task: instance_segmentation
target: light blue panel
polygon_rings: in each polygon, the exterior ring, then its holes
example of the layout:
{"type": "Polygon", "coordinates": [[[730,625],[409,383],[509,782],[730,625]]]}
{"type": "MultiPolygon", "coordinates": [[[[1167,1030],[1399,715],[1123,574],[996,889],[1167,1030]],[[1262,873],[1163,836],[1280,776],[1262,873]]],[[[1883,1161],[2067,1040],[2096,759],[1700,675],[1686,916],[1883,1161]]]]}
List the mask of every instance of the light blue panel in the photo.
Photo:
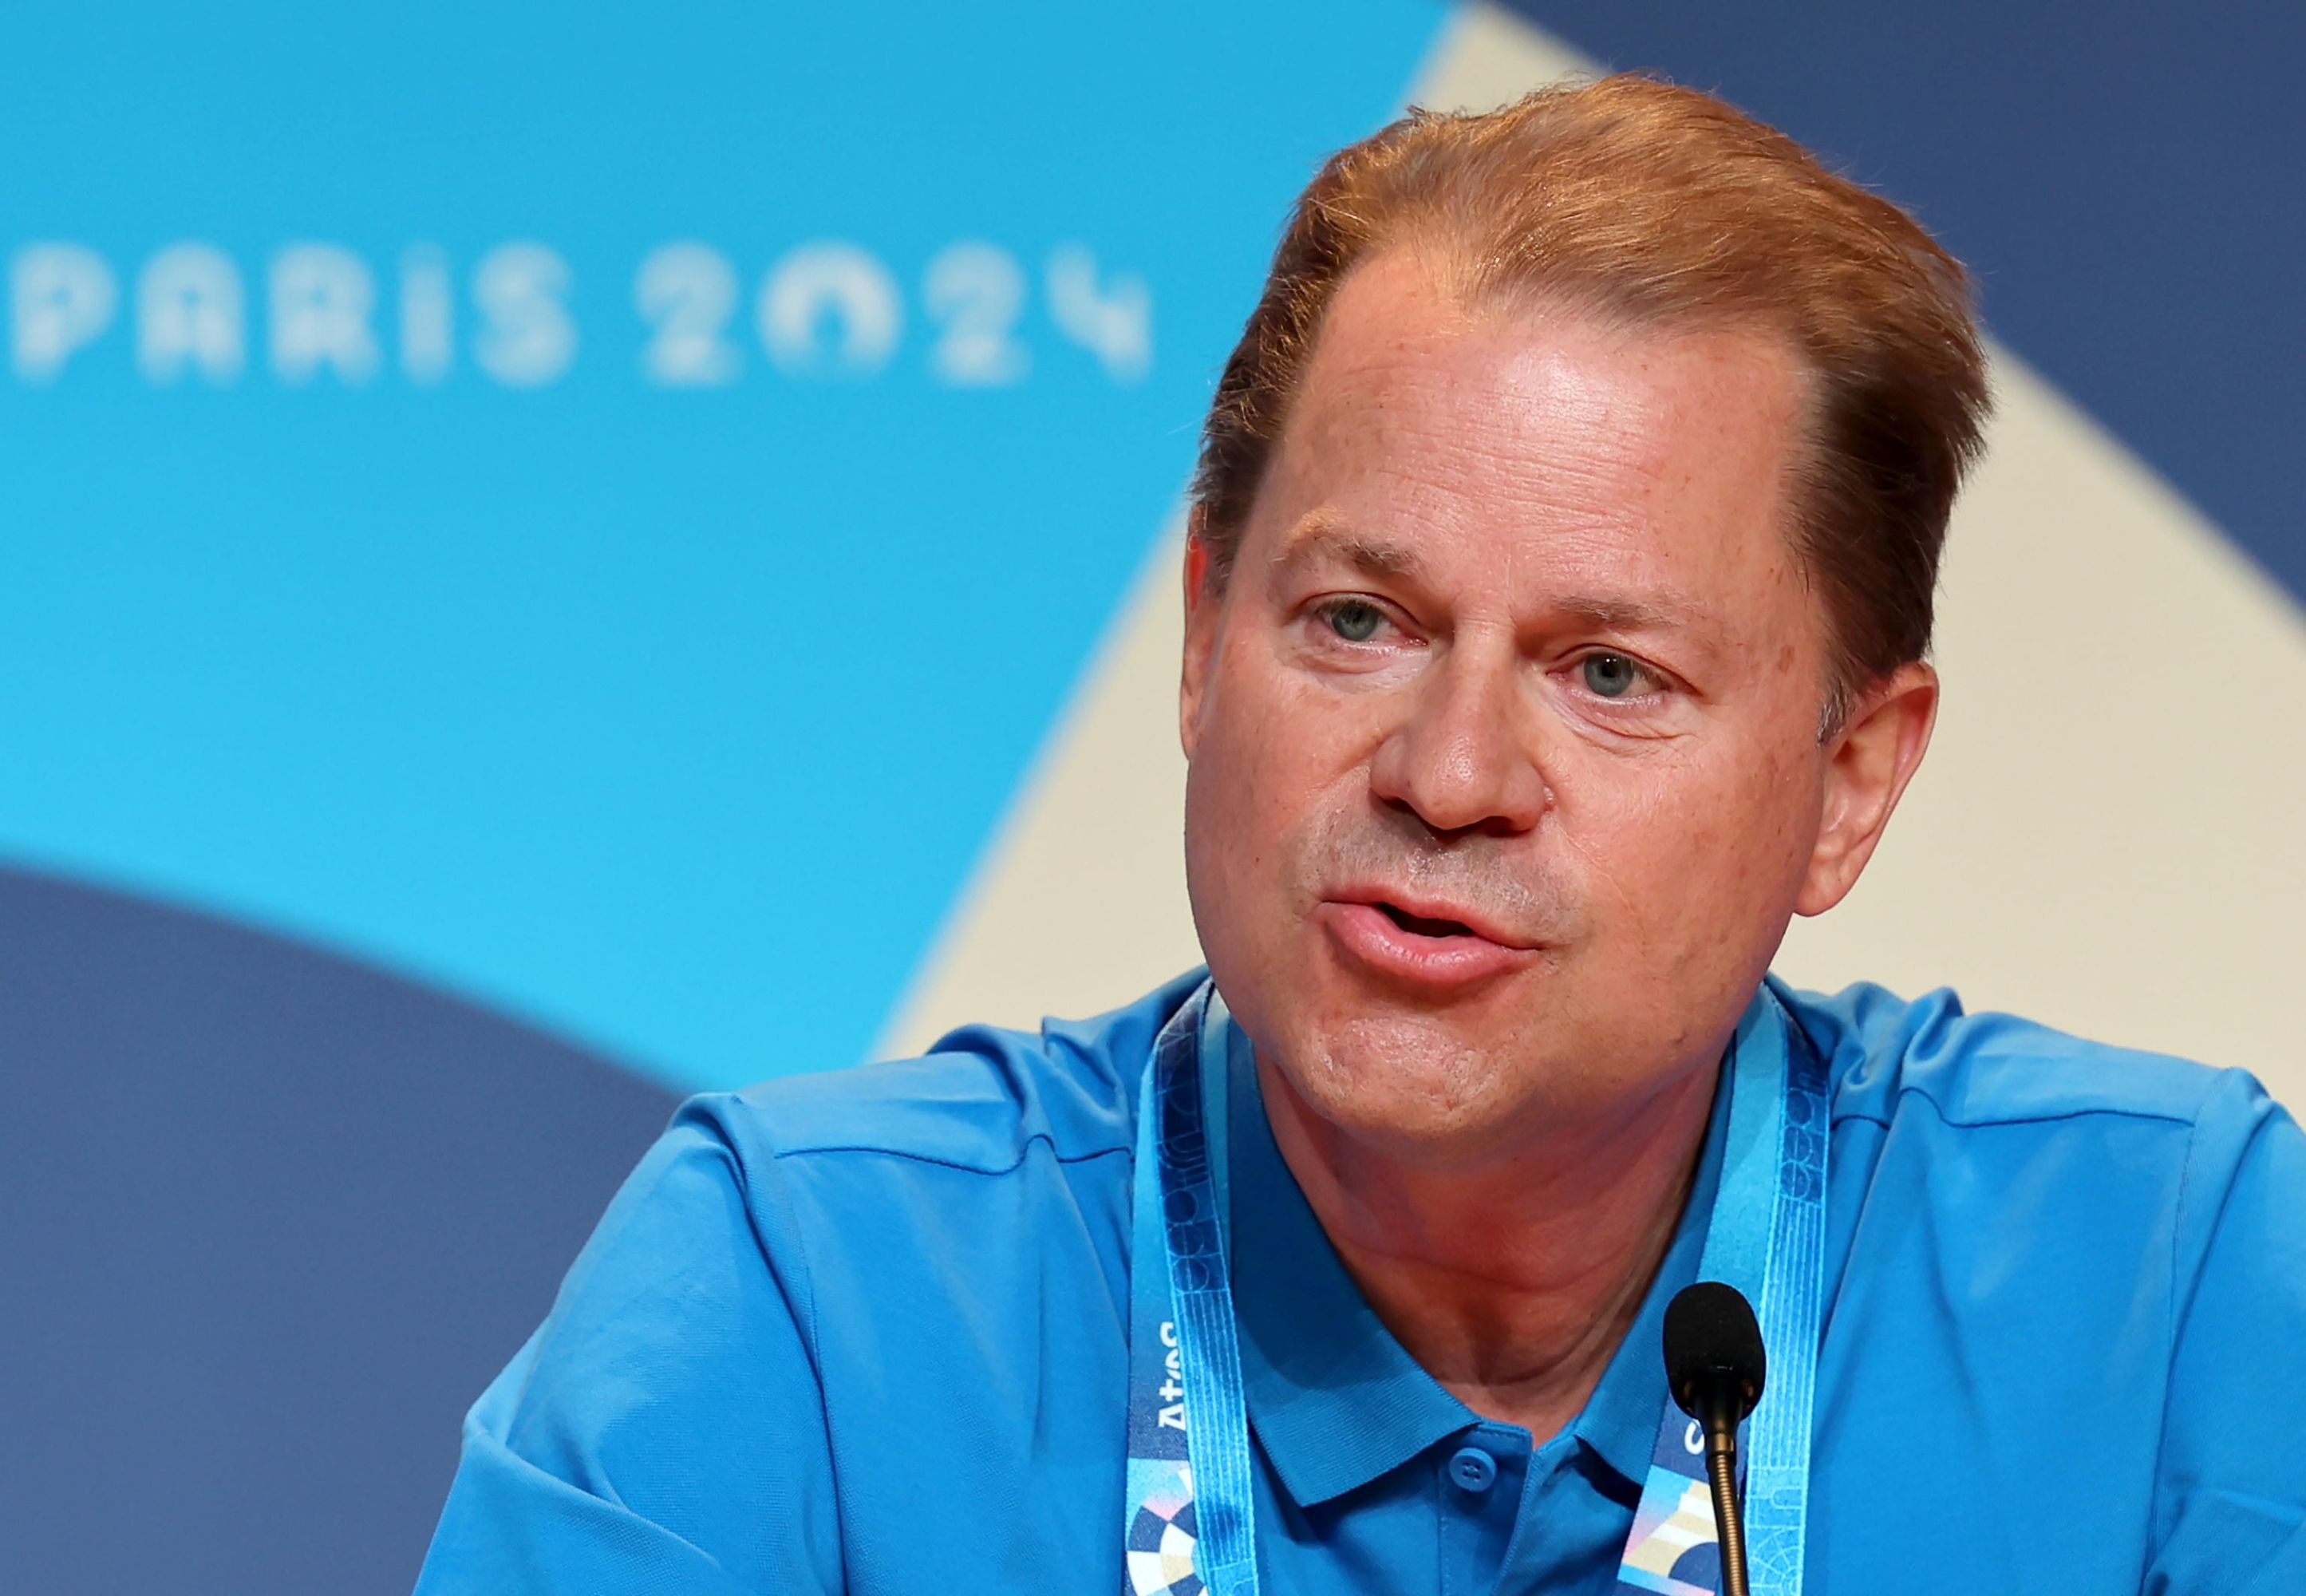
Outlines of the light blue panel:
{"type": "Polygon", "coordinates": [[[0,851],[201,904],[379,958],[591,1041],[679,1082],[713,1085],[854,1059],[897,994],[1190,467],[1194,427],[1287,201],[1320,153],[1382,119],[1442,18],[1429,2],[954,6],[164,5],[17,4],[0,25],[0,250],[11,261],[10,364],[0,383],[0,851]],[[773,361],[756,319],[765,280],[790,250],[847,240],[860,317],[806,314],[807,274],[780,279],[802,310],[785,332],[824,355],[864,329],[857,371],[797,375],[773,361]],[[139,289],[156,252],[189,239],[219,251],[245,293],[240,371],[225,381],[232,340],[218,301],[139,289]],[[635,300],[642,260],[679,239],[715,252],[662,268],[651,319],[635,300]],[[1090,261],[1089,292],[1052,297],[1052,258],[1090,261]],[[1150,363],[1136,361],[1125,287],[1150,300],[1150,363]],[[445,282],[452,320],[446,373],[426,336],[445,282]],[[893,344],[876,350],[875,269],[894,297],[893,344]],[[726,261],[738,298],[718,319],[713,260],[726,261]],[[349,252],[280,258],[299,241],[349,252]]]}

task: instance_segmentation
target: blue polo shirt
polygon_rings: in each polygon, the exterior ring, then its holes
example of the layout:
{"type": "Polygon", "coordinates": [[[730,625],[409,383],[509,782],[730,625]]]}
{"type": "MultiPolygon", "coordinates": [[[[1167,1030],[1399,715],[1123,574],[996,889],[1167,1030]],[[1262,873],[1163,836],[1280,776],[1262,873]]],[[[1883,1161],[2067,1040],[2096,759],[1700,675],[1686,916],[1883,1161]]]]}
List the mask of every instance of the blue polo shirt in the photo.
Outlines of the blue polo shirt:
{"type": "MultiPolygon", "coordinates": [[[[789,1080],[689,1102],[616,1199],[541,1328],[471,1413],[459,1470],[419,1587],[423,1595],[1111,1591],[1120,1580],[1133,1106],[1154,1037],[1200,972],[1109,1016],[1025,1034],[969,1028],[922,1060],[789,1080]]],[[[2004,1015],[1966,1016],[1946,992],[1910,1003],[1863,986],[1830,998],[1779,991],[1830,1069],[1833,1117],[1823,1343],[1817,1378],[1808,1590],[1841,1593],[2296,1593],[2306,1575],[2306,1139],[2248,1076],[2084,1043],[2004,1015]]],[[[1352,1284],[1272,1142],[1252,1074],[1234,1082],[1231,1188],[1234,1282],[1259,1495],[1260,1562],[1268,1592],[1610,1592],[1664,1401],[1657,1344],[1663,1302],[1694,1277],[1721,1156],[1719,1103],[1687,1210],[1639,1316],[1578,1420],[1550,1438],[1479,1419],[1409,1359],[1352,1284]]]]}

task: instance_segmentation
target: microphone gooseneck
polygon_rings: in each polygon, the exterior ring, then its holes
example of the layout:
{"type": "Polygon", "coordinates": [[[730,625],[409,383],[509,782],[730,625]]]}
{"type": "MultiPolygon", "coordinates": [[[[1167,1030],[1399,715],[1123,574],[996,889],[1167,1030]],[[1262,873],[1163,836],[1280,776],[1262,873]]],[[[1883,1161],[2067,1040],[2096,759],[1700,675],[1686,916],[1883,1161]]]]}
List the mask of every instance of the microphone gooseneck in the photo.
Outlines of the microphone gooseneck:
{"type": "Polygon", "coordinates": [[[1766,1376],[1766,1352],[1752,1305],[1733,1287],[1721,1282],[1701,1282],[1685,1288],[1669,1303],[1664,1320],[1663,1350],[1669,1388],[1677,1404],[1701,1426],[1721,1564],[1721,1596],[1750,1596],[1741,1505],[1736,1487],[1738,1428],[1761,1398],[1766,1376]]]}

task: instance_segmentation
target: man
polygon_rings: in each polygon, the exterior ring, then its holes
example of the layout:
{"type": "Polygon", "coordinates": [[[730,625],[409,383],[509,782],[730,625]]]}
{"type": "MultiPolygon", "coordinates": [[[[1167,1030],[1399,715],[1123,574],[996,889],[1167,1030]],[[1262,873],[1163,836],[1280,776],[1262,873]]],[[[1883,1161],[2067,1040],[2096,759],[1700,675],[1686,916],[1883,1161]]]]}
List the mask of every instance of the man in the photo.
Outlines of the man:
{"type": "Polygon", "coordinates": [[[1939,543],[1986,403],[1960,269],[1906,217],[1717,101],[1622,77],[1473,117],[1412,116],[1334,158],[1302,198],[1208,422],[1184,575],[1188,876],[1209,967],[1099,1020],[953,1035],[928,1057],[693,1102],[621,1193],[539,1333],[478,1405],[423,1590],[474,1592],[1511,1591],[1715,1590],[1720,1560],[1688,1425],[1669,1404],[1659,1348],[1665,1302],[1701,1276],[1738,1284],[1759,1306],[1771,1363],[1746,1480],[1757,1592],[2265,1592],[2306,1589],[2306,1457],[2288,1417],[2306,1365],[2306,1139],[2246,1077],[2105,1048],[1934,997],[1795,994],[1764,978],[1789,916],[1829,909],[1856,882],[1925,751],[1937,702],[1926,651],[1939,543]]]}

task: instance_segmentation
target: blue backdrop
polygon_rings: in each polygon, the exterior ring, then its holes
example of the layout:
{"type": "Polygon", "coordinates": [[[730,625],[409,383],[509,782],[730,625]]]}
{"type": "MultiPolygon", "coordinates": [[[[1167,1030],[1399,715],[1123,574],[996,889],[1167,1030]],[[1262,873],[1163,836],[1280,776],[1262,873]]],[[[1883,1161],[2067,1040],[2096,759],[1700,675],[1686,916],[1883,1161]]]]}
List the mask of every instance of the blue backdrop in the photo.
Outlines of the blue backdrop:
{"type": "MultiPolygon", "coordinates": [[[[8,368],[0,389],[0,1535],[12,1585],[52,1592],[404,1589],[453,1464],[456,1416],[534,1320],[591,1218],[682,1089],[853,1062],[879,1028],[1177,495],[1212,378],[1253,294],[1283,207],[1320,155],[1390,114],[1447,14],[1428,0],[1076,5],[302,6],[25,0],[0,23],[0,252],[7,261],[8,368]]],[[[1980,270],[1993,327],[2170,476],[2293,592],[2306,592],[2289,442],[2306,427],[2295,60],[2306,23],[2277,9],[1940,5],[1923,14],[1792,0],[1757,15],[1673,0],[1529,0],[1528,14],[1593,55],[1722,90],[1911,204],[1980,270]]]]}

